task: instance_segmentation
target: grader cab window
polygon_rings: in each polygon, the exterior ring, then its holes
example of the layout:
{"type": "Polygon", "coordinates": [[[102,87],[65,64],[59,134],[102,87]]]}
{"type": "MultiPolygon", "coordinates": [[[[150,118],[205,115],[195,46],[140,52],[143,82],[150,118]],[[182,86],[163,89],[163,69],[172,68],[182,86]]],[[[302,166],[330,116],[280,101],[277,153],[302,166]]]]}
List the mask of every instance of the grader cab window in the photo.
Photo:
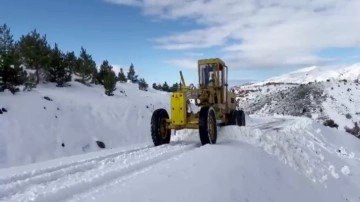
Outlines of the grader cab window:
{"type": "Polygon", "coordinates": [[[215,77],[216,65],[218,64],[202,64],[204,65],[200,65],[200,85],[206,87],[210,85],[214,85],[215,81],[214,79],[215,77]]]}

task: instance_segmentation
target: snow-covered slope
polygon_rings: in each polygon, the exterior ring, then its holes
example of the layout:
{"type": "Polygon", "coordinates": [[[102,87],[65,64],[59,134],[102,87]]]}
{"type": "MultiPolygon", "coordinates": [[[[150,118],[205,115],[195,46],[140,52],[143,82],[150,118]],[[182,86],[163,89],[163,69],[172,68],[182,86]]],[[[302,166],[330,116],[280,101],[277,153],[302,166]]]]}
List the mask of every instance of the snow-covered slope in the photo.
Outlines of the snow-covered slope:
{"type": "Polygon", "coordinates": [[[161,107],[168,109],[168,101],[169,97],[166,93],[149,89],[148,92],[138,90],[137,85],[131,84],[118,84],[115,95],[110,97],[105,95],[103,87],[99,86],[88,87],[76,82],[72,82],[71,87],[57,88],[53,84],[41,85],[29,92],[21,92],[15,95],[8,92],[0,93],[0,109],[4,108],[8,111],[0,115],[0,167],[6,167],[42,161],[60,157],[100,150],[96,141],[103,142],[107,149],[132,144],[151,143],[150,132],[150,118],[154,109],[161,107]],[[52,101],[44,99],[45,95],[52,101]]]}
{"type": "Polygon", "coordinates": [[[360,177],[360,142],[354,137],[323,126],[307,118],[298,118],[286,116],[270,117],[263,117],[251,116],[248,120],[248,126],[242,127],[231,126],[219,128],[219,135],[218,144],[200,146],[197,132],[190,130],[181,131],[172,137],[171,144],[158,147],[148,147],[122,148],[108,150],[28,165],[19,167],[0,170],[0,201],[104,201],[108,202],[117,201],[186,201],[190,202],[209,201],[254,201],[263,202],[267,201],[352,202],[359,201],[360,177]]]}
{"type": "Polygon", "coordinates": [[[281,115],[304,116],[309,117],[322,123],[327,120],[332,119],[338,125],[338,129],[344,131],[345,126],[352,128],[354,126],[354,122],[360,122],[360,84],[352,81],[326,81],[324,82],[317,82],[306,84],[269,84],[255,87],[251,86],[243,87],[238,90],[239,96],[239,105],[251,114],[268,115],[280,114],[281,115]]]}
{"type": "Polygon", "coordinates": [[[360,79],[360,63],[359,63],[348,66],[337,67],[324,67],[314,66],[308,67],[285,74],[264,80],[264,81],[253,84],[254,85],[262,85],[268,83],[296,83],[301,84],[318,81],[325,81],[329,79],[338,80],[344,80],[342,79],[351,80],[360,79]]]}

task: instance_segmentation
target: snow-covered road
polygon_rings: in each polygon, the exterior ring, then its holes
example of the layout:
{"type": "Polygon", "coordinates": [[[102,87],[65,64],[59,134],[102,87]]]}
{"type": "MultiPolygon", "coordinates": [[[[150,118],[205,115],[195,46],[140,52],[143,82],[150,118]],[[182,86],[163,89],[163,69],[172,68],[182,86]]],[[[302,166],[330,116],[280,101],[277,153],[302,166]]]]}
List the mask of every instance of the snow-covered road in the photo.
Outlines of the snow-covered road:
{"type": "Polygon", "coordinates": [[[278,117],[259,117],[250,119],[248,127],[241,127],[230,126],[219,129],[219,135],[218,144],[201,146],[196,131],[179,131],[172,139],[171,144],[158,147],[143,145],[134,147],[106,150],[67,158],[63,158],[35,164],[10,168],[0,170],[0,201],[187,201],[312,201],[360,201],[359,173],[355,168],[359,168],[360,162],[360,144],[352,136],[341,137],[332,129],[325,128],[305,118],[278,117]],[[342,148],[346,144],[346,150],[342,148]]]}

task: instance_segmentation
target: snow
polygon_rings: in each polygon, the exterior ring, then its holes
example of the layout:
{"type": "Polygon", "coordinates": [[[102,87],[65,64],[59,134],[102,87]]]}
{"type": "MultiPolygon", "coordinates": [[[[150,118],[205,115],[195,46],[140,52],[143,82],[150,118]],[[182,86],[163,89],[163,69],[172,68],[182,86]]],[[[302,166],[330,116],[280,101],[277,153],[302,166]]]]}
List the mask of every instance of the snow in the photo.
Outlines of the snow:
{"type": "Polygon", "coordinates": [[[103,87],[99,86],[88,87],[76,82],[71,82],[72,87],[56,88],[53,84],[41,85],[30,92],[24,92],[14,95],[8,92],[0,93],[0,108],[5,107],[8,112],[0,115],[0,167],[7,167],[38,162],[55,158],[101,150],[96,144],[97,140],[104,142],[107,149],[133,144],[152,143],[151,139],[148,134],[150,129],[150,118],[153,110],[162,107],[168,109],[168,103],[169,97],[166,93],[150,89],[148,92],[138,90],[136,84],[118,84],[117,89],[114,96],[109,97],[105,95],[103,87]],[[49,97],[52,101],[44,100],[44,96],[49,97]],[[125,90],[125,94],[119,92],[125,90]]]}
{"type": "Polygon", "coordinates": [[[201,146],[196,130],[184,130],[174,134],[170,144],[154,147],[146,145],[105,150],[64,158],[0,170],[0,201],[145,201],[275,201],[358,201],[360,197],[358,192],[360,176],[358,169],[360,165],[360,142],[354,137],[323,126],[310,119],[287,116],[265,117],[251,115],[247,117],[248,127],[227,126],[219,128],[218,144],[201,146]]]}
{"type": "Polygon", "coordinates": [[[350,174],[350,170],[348,166],[344,166],[341,168],[341,172],[345,175],[349,175],[350,174]]]}
{"type": "MultiPolygon", "coordinates": [[[[180,130],[172,134],[170,145],[154,147],[150,135],[150,120],[153,110],[160,107],[169,110],[169,94],[151,89],[146,92],[138,90],[136,84],[118,84],[115,96],[107,97],[100,86],[87,87],[73,81],[70,88],[57,88],[50,84],[42,85],[30,92],[22,92],[14,96],[8,92],[0,93],[0,108],[4,107],[9,111],[0,115],[0,201],[8,202],[19,201],[107,201],[186,201],[190,202],[207,201],[260,201],[312,201],[317,202],[360,201],[360,171],[360,143],[359,139],[339,129],[326,127],[312,118],[266,113],[266,108],[281,102],[274,99],[262,109],[262,113],[246,115],[246,127],[230,126],[218,127],[218,144],[201,146],[198,130],[180,130]],[[103,141],[107,149],[100,149],[96,144],[96,140],[103,141]],[[48,96],[52,101],[45,100],[43,96],[48,96]]],[[[350,112],[360,107],[355,96],[359,96],[355,83],[349,82],[345,84],[333,81],[328,83],[322,83],[324,95],[333,96],[337,100],[327,99],[321,103],[324,107],[324,114],[340,118],[334,120],[340,124],[348,124],[352,121],[358,121],[356,114],[350,112]],[[352,89],[350,95],[343,93],[350,85],[352,89]],[[351,121],[345,118],[346,113],[353,115],[351,121]],[[336,91],[330,89],[340,85],[336,91]],[[353,98],[354,102],[345,100],[353,98]]],[[[263,86],[269,90],[253,92],[247,96],[254,97],[276,94],[281,89],[288,90],[296,86],[292,85],[263,86]]],[[[324,115],[312,112],[320,117],[324,115]]]]}
{"type": "Polygon", "coordinates": [[[355,122],[359,122],[360,118],[357,112],[360,112],[360,88],[359,84],[349,81],[347,82],[332,82],[326,83],[325,93],[328,95],[326,100],[322,105],[330,117],[335,120],[336,123],[339,124],[339,128],[343,129],[345,126],[353,128],[355,122]],[[350,119],[346,117],[348,113],[351,117],[350,119]]]}
{"type": "Polygon", "coordinates": [[[308,84],[272,84],[254,87],[255,86],[245,86],[238,89],[239,97],[238,98],[241,108],[245,109],[250,113],[260,115],[267,115],[281,114],[297,116],[307,116],[322,123],[326,120],[333,119],[338,126],[338,130],[345,131],[345,127],[353,128],[355,122],[360,122],[360,111],[358,110],[360,107],[360,84],[353,81],[346,81],[329,80],[331,81],[320,82],[316,82],[308,84]],[[240,94],[241,91],[249,91],[246,93],[240,94]],[[306,112],[302,113],[305,108],[306,112]]]}

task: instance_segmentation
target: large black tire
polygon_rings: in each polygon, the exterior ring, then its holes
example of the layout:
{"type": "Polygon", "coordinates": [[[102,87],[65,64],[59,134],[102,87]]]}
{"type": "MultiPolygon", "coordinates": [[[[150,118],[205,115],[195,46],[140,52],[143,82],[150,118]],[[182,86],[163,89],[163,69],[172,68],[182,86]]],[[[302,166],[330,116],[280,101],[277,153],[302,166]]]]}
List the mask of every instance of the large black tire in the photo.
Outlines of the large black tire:
{"type": "Polygon", "coordinates": [[[237,125],[240,126],[246,126],[245,114],[243,110],[238,110],[237,113],[236,118],[237,116],[237,125]]]}
{"type": "Polygon", "coordinates": [[[237,110],[231,110],[231,111],[228,116],[228,120],[229,119],[227,124],[225,125],[237,125],[236,122],[237,124],[236,118],[237,114],[237,110]]]}
{"type": "Polygon", "coordinates": [[[171,130],[166,128],[168,127],[167,126],[166,119],[170,118],[166,110],[161,108],[162,109],[158,109],[153,112],[151,120],[151,134],[154,145],[157,146],[170,143],[171,130]]]}
{"type": "Polygon", "coordinates": [[[217,128],[215,112],[213,108],[211,107],[202,107],[199,114],[199,132],[200,140],[202,145],[209,144],[215,144],[217,139],[217,128]]]}
{"type": "Polygon", "coordinates": [[[234,110],[232,111],[230,116],[231,116],[229,125],[245,126],[246,124],[245,118],[245,114],[243,110],[234,110]]]}

